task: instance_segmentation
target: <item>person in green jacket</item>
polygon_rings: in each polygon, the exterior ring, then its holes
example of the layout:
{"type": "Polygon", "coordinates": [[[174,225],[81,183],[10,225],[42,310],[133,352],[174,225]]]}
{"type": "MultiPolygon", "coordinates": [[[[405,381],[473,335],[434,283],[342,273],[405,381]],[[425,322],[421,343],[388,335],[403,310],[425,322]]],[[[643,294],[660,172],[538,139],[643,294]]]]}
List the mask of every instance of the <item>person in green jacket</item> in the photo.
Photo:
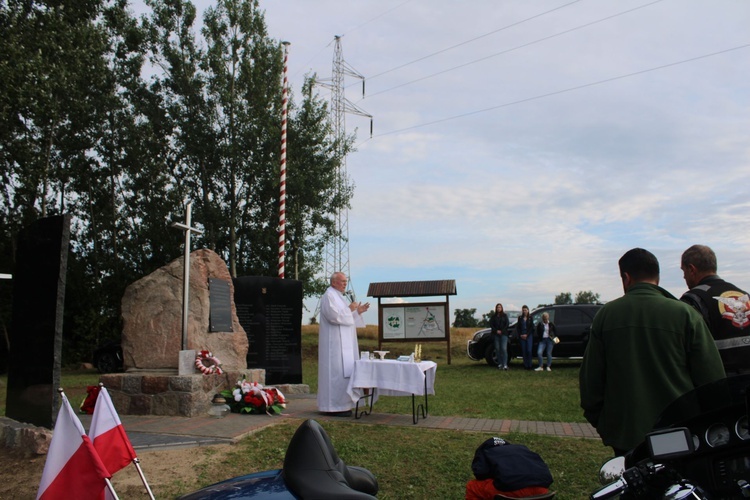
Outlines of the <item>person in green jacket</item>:
{"type": "Polygon", "coordinates": [[[659,262],[652,253],[639,247],[625,253],[618,262],[625,295],[604,305],[594,318],[590,336],[579,374],[581,406],[585,417],[597,430],[604,444],[612,447],[616,455],[622,455],[642,442],[666,406],[680,396],[696,387],[726,377],[719,354],[709,330],[700,314],[659,286],[659,262]]]}

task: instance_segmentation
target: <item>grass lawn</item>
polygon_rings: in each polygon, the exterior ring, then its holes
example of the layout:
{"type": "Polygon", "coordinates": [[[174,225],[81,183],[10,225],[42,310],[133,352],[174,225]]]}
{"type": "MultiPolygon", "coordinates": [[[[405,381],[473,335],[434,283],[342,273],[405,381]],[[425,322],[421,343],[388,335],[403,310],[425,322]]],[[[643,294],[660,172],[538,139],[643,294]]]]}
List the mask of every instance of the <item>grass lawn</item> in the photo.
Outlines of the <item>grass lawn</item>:
{"type": "MultiPolygon", "coordinates": [[[[466,481],[472,479],[471,464],[475,450],[483,441],[492,436],[488,433],[432,430],[418,427],[388,427],[328,421],[322,423],[342,459],[348,464],[367,468],[375,474],[379,483],[378,499],[464,499],[466,481]]],[[[554,481],[551,487],[558,492],[556,499],[565,500],[586,498],[598,486],[597,475],[601,464],[610,454],[598,440],[554,437],[513,433],[502,437],[514,443],[524,444],[541,455],[550,468],[554,481]]],[[[206,485],[230,477],[270,469],[281,468],[287,444],[298,424],[291,422],[283,422],[257,433],[238,444],[228,456],[212,461],[198,472],[201,485],[206,485]]],[[[188,492],[184,485],[176,484],[159,496],[171,497],[188,492]]],[[[211,453],[207,447],[197,452],[211,453]]]]}
{"type": "MultiPolygon", "coordinates": [[[[471,361],[466,354],[466,343],[476,329],[452,329],[451,365],[447,364],[446,342],[423,343],[423,359],[438,362],[435,385],[435,396],[430,397],[430,414],[442,416],[463,416],[473,418],[536,420],[562,422],[586,422],[579,406],[578,377],[580,361],[554,361],[551,372],[523,371],[520,360],[513,360],[508,371],[501,371],[481,361],[471,361]]],[[[310,386],[311,392],[317,392],[317,327],[305,326],[303,330],[303,381],[310,386]]],[[[380,397],[377,406],[377,412],[404,413],[403,397],[380,397]]],[[[360,332],[360,350],[377,350],[377,327],[369,326],[360,332]]],[[[414,348],[414,342],[400,343],[383,344],[383,349],[390,351],[387,358],[394,358],[402,354],[409,354],[414,348]]]]}
{"type": "MultiPolygon", "coordinates": [[[[578,361],[555,361],[550,372],[530,372],[522,370],[518,359],[513,362],[509,371],[501,371],[483,362],[470,361],[466,355],[466,342],[475,329],[452,329],[451,364],[447,364],[446,343],[423,343],[423,358],[438,362],[434,396],[430,396],[430,415],[567,422],[584,422],[578,403],[578,361]]],[[[407,499],[463,498],[466,481],[472,478],[471,463],[475,449],[491,435],[487,433],[428,429],[413,427],[388,427],[344,422],[323,423],[341,457],[348,463],[368,468],[379,478],[381,499],[407,499]]],[[[561,500],[584,498],[598,486],[597,476],[599,467],[612,453],[599,440],[555,437],[513,433],[503,437],[514,443],[524,444],[541,455],[550,467],[554,478],[553,487],[561,500]]],[[[244,439],[231,454],[195,472],[201,484],[207,485],[233,476],[281,467],[287,444],[298,424],[293,422],[281,422],[244,439]]],[[[317,326],[303,326],[303,382],[309,385],[312,393],[317,392],[317,326]]],[[[61,384],[74,405],[85,396],[85,386],[98,383],[98,373],[90,371],[64,371],[61,384]]],[[[402,397],[381,397],[376,405],[376,412],[409,414],[412,408],[402,397]]],[[[361,350],[377,350],[377,329],[372,325],[360,331],[361,350]]],[[[414,342],[384,344],[382,349],[390,351],[389,358],[410,353],[414,346],[414,342]]],[[[173,497],[194,489],[176,483],[167,491],[160,492],[162,497],[173,497]]],[[[4,415],[7,377],[0,377],[0,415],[4,415]]],[[[211,454],[211,447],[197,449],[197,453],[211,454]]]]}

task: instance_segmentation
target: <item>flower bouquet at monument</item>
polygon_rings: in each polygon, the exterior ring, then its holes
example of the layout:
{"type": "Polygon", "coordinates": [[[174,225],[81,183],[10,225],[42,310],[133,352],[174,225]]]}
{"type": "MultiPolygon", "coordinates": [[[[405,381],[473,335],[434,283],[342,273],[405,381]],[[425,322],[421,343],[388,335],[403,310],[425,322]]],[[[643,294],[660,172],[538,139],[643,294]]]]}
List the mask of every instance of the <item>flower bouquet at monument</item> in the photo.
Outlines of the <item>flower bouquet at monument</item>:
{"type": "Polygon", "coordinates": [[[238,381],[233,390],[227,390],[220,392],[234,413],[267,414],[271,415],[280,414],[286,406],[286,400],[283,394],[277,388],[271,387],[263,387],[263,385],[256,382],[249,382],[244,379],[238,381]]]}

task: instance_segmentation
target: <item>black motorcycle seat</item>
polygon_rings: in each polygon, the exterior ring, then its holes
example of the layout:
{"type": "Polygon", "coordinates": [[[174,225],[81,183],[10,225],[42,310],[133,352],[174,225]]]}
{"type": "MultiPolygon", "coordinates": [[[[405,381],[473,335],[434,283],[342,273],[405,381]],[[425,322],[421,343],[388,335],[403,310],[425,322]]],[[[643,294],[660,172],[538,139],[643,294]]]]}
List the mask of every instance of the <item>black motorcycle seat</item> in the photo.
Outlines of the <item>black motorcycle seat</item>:
{"type": "Polygon", "coordinates": [[[378,491],[378,484],[374,475],[366,469],[360,467],[348,466],[339,457],[326,432],[315,420],[309,419],[302,423],[293,436],[286,451],[282,473],[287,487],[290,491],[305,500],[373,500],[378,491]]]}

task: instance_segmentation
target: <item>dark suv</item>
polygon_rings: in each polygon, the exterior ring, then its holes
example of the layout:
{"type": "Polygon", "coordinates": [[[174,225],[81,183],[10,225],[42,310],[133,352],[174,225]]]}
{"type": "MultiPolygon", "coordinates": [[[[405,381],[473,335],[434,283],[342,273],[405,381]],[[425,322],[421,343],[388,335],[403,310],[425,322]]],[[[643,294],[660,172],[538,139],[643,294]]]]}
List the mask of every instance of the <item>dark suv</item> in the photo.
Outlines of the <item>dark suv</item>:
{"type": "MultiPolygon", "coordinates": [[[[555,345],[553,352],[554,358],[579,358],[583,356],[587,344],[591,326],[594,316],[602,306],[601,304],[575,304],[571,305],[554,305],[537,308],[530,313],[535,326],[541,322],[542,313],[547,312],[550,317],[550,321],[555,324],[560,343],[555,345]]],[[[477,331],[467,345],[467,354],[470,359],[477,361],[484,359],[489,365],[497,366],[496,355],[489,328],[477,331]]],[[[510,326],[512,336],[508,346],[509,360],[521,356],[520,346],[515,336],[515,320],[510,326]]],[[[537,343],[535,338],[532,354],[536,357],[537,343]]]]}

